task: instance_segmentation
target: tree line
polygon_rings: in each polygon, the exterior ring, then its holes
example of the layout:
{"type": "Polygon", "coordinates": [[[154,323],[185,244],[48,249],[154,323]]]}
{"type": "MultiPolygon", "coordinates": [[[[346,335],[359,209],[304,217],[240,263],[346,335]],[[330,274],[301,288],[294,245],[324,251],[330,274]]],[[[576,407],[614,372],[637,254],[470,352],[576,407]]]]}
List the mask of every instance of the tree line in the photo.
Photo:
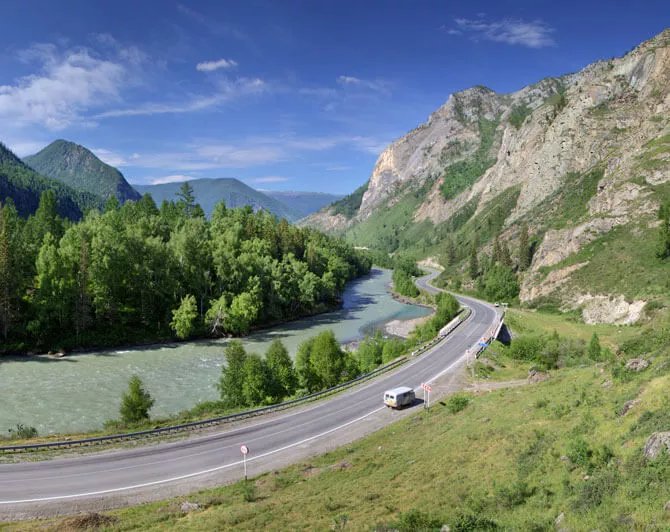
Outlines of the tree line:
{"type": "Polygon", "coordinates": [[[0,206],[0,334],[6,350],[99,345],[206,334],[215,336],[246,334],[251,327],[283,321],[329,309],[337,303],[347,281],[370,271],[370,259],[339,239],[328,237],[311,229],[294,227],[264,211],[255,212],[249,207],[230,209],[221,201],[208,221],[186,182],[177,201],[165,201],[158,209],[149,194],[121,206],[113,196],[102,209],[89,210],[81,221],[73,222],[58,216],[56,196],[51,191],[43,192],[38,210],[26,219],[20,218],[10,199],[0,206]]]}

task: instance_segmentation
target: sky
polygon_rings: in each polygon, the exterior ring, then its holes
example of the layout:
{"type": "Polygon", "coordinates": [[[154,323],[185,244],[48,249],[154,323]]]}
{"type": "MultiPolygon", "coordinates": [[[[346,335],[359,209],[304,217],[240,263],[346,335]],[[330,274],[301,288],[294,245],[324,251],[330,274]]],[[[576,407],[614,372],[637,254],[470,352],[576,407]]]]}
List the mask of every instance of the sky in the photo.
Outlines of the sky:
{"type": "Polygon", "coordinates": [[[516,91],[543,78],[577,71],[596,60],[620,56],[660,32],[670,23],[670,1],[549,2],[350,0],[150,1],[26,0],[3,3],[0,25],[0,141],[22,156],[32,154],[60,137],[86,146],[104,161],[120,169],[131,183],[148,184],[208,177],[235,177],[258,189],[317,191],[347,194],[368,180],[378,155],[393,141],[425,121],[454,92],[481,84],[501,93],[516,91]]]}

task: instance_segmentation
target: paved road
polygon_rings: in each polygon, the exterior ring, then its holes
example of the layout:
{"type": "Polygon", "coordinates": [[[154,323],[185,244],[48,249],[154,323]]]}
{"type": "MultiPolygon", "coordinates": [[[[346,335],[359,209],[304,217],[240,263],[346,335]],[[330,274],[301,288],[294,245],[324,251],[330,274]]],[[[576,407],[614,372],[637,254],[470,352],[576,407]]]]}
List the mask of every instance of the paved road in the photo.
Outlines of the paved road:
{"type": "MultiPolygon", "coordinates": [[[[464,354],[491,326],[497,319],[495,308],[476,300],[458,297],[473,310],[471,318],[437,346],[394,372],[301,410],[286,413],[266,419],[258,418],[240,427],[182,441],[119,451],[60,458],[41,462],[0,465],[0,520],[68,512],[89,508],[85,502],[97,501],[108,507],[155,499],[157,491],[166,496],[176,492],[169,489],[177,485],[193,490],[213,484],[212,477],[218,482],[238,478],[241,460],[240,445],[245,444],[251,449],[250,460],[272,460],[273,466],[286,465],[291,450],[321,439],[335,439],[340,431],[352,430],[385,408],[382,404],[383,390],[406,384],[418,390],[422,382],[430,382],[456,365],[464,354]],[[223,474],[233,469],[238,477],[228,477],[223,474]]],[[[426,283],[440,272],[432,271],[430,275],[417,281],[421,287],[432,292],[438,291],[426,283]]],[[[395,412],[389,412],[388,422],[393,421],[395,412]]]]}

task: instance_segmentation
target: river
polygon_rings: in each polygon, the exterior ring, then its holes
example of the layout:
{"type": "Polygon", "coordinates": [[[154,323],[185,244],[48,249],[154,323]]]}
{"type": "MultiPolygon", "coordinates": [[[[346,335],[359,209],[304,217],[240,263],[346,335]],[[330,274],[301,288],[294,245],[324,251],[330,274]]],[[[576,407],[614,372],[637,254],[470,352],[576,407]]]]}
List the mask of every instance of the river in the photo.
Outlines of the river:
{"type": "MultiPolygon", "coordinates": [[[[0,357],[0,431],[5,431],[19,423],[35,427],[40,434],[78,432],[100,428],[105,420],[117,418],[122,394],[126,389],[130,376],[138,374],[155,401],[151,417],[164,417],[192,407],[200,402],[219,398],[216,386],[225,357],[224,351],[227,340],[220,339],[73,354],[61,359],[53,359],[45,355],[35,356],[0,357]]],[[[431,309],[399,303],[392,298],[386,288],[391,278],[391,271],[374,269],[369,276],[349,283],[343,295],[343,307],[335,311],[299,320],[253,333],[242,340],[247,351],[263,354],[273,339],[280,338],[293,357],[302,340],[331,328],[341,343],[356,339],[390,319],[411,319],[431,313],[431,309]]]]}

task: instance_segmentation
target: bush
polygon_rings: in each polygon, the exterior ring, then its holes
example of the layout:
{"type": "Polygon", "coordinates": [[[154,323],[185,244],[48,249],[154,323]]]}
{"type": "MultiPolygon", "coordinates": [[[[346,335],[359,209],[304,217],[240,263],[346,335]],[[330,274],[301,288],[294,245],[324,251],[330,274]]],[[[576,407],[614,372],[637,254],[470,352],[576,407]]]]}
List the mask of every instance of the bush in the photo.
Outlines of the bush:
{"type": "Polygon", "coordinates": [[[496,493],[496,501],[499,506],[508,509],[524,504],[526,500],[534,495],[535,489],[528,486],[525,481],[518,481],[508,486],[504,486],[498,489],[496,493]]]}
{"type": "Polygon", "coordinates": [[[498,524],[494,521],[479,515],[469,514],[461,514],[454,519],[451,529],[454,532],[462,532],[489,531],[498,530],[499,528],[498,524]]]}
{"type": "Polygon", "coordinates": [[[258,493],[258,489],[255,484],[251,481],[246,480],[241,484],[242,493],[242,497],[245,502],[255,502],[258,498],[259,494],[258,493]]]}
{"type": "Polygon", "coordinates": [[[144,390],[143,384],[141,380],[137,375],[133,375],[129,381],[129,388],[128,393],[124,393],[122,397],[122,404],[120,408],[120,414],[124,423],[135,423],[149,419],[149,411],[153,405],[154,401],[148,392],[144,390]]]}
{"type": "Polygon", "coordinates": [[[461,394],[453,394],[447,401],[447,409],[450,414],[455,414],[465,409],[469,405],[470,399],[468,396],[461,394]]]}
{"type": "Polygon", "coordinates": [[[36,428],[31,426],[27,426],[22,424],[18,424],[12,429],[7,429],[10,435],[10,439],[17,439],[19,440],[30,439],[38,437],[38,432],[36,428]]]}
{"type": "Polygon", "coordinates": [[[576,498],[571,505],[574,510],[585,512],[600,505],[605,497],[613,495],[617,490],[619,486],[621,477],[617,470],[599,470],[593,474],[589,480],[580,485],[577,490],[576,498]]]}

